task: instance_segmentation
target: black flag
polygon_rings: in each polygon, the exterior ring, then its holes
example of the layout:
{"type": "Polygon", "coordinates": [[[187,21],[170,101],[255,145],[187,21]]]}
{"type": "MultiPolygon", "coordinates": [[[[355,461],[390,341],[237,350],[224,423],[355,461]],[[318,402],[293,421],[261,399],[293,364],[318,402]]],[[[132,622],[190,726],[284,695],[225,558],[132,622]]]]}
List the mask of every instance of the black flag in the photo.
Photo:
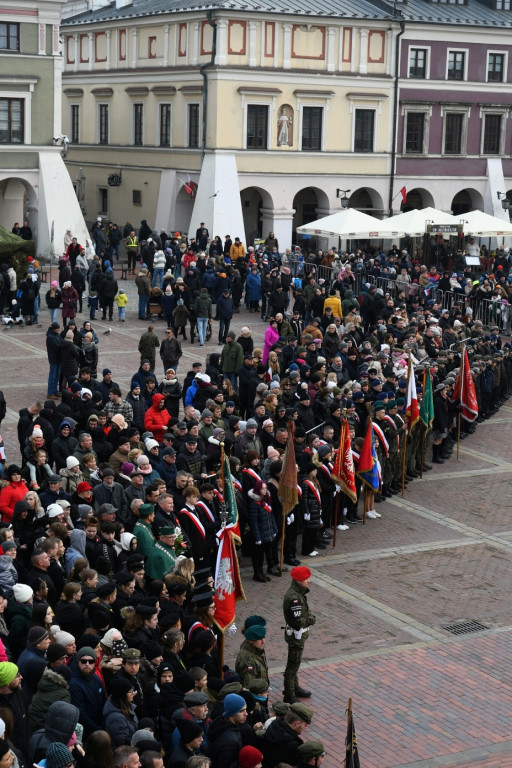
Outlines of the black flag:
{"type": "Polygon", "coordinates": [[[346,764],[345,768],[360,768],[359,755],[358,757],[357,739],[353,719],[352,711],[350,708],[348,711],[347,733],[346,740],[346,764]]]}

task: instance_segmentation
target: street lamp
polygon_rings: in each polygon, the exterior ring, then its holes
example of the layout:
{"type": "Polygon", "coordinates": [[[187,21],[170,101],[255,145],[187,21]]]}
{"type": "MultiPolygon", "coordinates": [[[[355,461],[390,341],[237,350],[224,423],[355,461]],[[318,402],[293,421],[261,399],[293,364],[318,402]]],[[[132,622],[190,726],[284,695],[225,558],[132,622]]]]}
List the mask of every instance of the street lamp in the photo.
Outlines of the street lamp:
{"type": "Polygon", "coordinates": [[[497,194],[498,198],[501,202],[502,206],[503,209],[509,211],[511,207],[511,201],[507,199],[507,193],[505,192],[499,192],[498,190],[497,194]]]}
{"type": "Polygon", "coordinates": [[[351,191],[350,189],[346,190],[342,190],[338,188],[337,190],[336,188],[336,197],[340,200],[340,204],[342,209],[345,209],[349,207],[349,200],[347,196],[347,194],[351,191]]]}

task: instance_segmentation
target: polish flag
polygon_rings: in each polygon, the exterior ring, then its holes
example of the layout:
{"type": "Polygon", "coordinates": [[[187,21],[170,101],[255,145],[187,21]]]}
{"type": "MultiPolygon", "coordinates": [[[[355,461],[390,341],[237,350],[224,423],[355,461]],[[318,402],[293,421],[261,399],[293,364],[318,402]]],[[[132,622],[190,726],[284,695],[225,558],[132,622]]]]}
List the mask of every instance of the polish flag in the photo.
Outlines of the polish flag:
{"type": "Polygon", "coordinates": [[[419,419],[419,406],[417,396],[415,380],[411,358],[409,358],[408,363],[407,393],[405,405],[405,412],[409,419],[408,433],[410,433],[413,427],[419,419]]]}
{"type": "Polygon", "coordinates": [[[405,185],[400,189],[400,193],[402,200],[402,204],[404,204],[406,203],[408,187],[405,185]]]}

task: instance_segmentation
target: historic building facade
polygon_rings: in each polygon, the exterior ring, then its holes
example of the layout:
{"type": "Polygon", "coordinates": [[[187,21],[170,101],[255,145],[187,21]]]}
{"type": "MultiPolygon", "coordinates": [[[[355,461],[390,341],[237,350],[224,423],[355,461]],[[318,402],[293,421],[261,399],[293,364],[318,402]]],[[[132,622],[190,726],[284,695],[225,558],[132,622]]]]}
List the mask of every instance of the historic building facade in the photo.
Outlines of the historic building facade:
{"type": "Polygon", "coordinates": [[[63,139],[58,140],[59,146],[53,146],[61,131],[62,88],[61,84],[62,62],[60,51],[59,28],[62,0],[5,0],[0,6],[0,223],[10,230],[15,221],[21,222],[28,220],[37,243],[38,255],[45,255],[50,251],[52,224],[56,249],[61,251],[65,230],[72,226],[79,235],[86,236],[85,224],[68,173],[61,156],[63,139]]]}
{"type": "Polygon", "coordinates": [[[487,177],[499,178],[499,162],[507,185],[508,164],[499,155],[485,153],[501,115],[499,150],[507,151],[508,112],[505,82],[485,79],[486,67],[499,67],[500,59],[487,59],[493,50],[504,55],[501,66],[509,71],[507,37],[511,14],[470,0],[465,4],[409,0],[405,3],[382,0],[341,0],[337,3],[313,1],[293,10],[282,0],[269,5],[226,0],[209,9],[202,1],[187,6],[172,0],[67,0],[61,30],[64,55],[62,129],[71,139],[66,162],[73,179],[82,167],[86,176],[85,203],[91,219],[96,212],[120,223],[147,218],[154,226],[192,231],[204,220],[213,234],[240,236],[248,240],[273,230],[283,244],[291,243],[296,226],[339,210],[337,193],[349,197],[350,205],[380,216],[400,209],[399,189],[406,184],[411,191],[407,204],[431,203],[450,211],[453,201],[465,188],[472,208],[489,198],[486,208],[492,212],[487,177]],[[464,80],[451,75],[461,67],[456,47],[468,55],[462,66],[464,80]],[[414,65],[415,50],[424,48],[428,66],[422,79],[422,53],[414,65]],[[487,121],[487,140],[479,145],[475,135],[487,121]],[[501,17],[502,26],[486,22],[501,17]],[[112,175],[120,185],[111,187],[112,175]]]}

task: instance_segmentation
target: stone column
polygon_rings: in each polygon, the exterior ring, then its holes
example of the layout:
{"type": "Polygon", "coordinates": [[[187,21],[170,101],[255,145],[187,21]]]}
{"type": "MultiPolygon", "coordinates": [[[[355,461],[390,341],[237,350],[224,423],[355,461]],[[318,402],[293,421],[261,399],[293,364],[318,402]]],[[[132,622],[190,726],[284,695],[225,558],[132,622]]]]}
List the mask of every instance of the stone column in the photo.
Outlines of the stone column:
{"type": "Polygon", "coordinates": [[[362,74],[367,74],[368,44],[368,29],[360,28],[360,41],[359,62],[359,66],[358,71],[362,74]]]}

